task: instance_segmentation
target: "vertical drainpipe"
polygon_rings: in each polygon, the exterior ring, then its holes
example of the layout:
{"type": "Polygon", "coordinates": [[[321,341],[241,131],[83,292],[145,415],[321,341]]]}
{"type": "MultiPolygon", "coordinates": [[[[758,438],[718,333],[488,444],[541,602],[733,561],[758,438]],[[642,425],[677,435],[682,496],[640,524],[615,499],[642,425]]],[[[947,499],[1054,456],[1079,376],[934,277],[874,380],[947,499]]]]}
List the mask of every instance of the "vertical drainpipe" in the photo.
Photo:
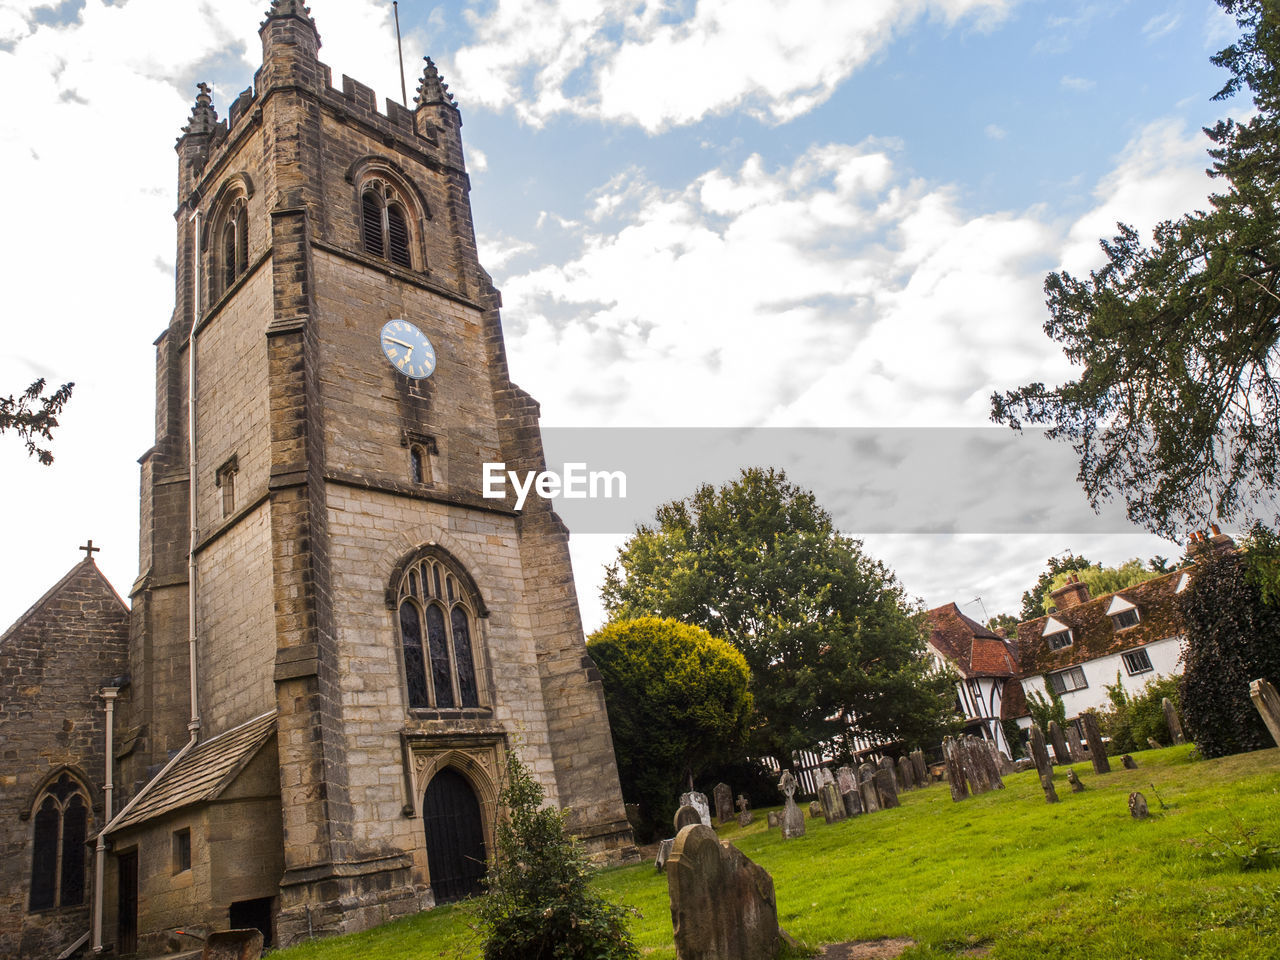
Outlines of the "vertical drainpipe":
{"type": "Polygon", "coordinates": [[[196,388],[196,332],[201,313],[201,216],[198,209],[190,216],[194,226],[193,311],[188,338],[188,434],[189,456],[189,510],[190,532],[188,564],[189,673],[191,717],[188,726],[192,742],[197,740],[201,724],[198,708],[197,685],[197,569],[196,550],[198,542],[197,493],[196,388]]]}
{"type": "MultiPolygon", "coordinates": [[[[105,739],[104,828],[113,818],[113,785],[114,749],[113,741],[114,713],[114,704],[120,688],[116,686],[106,686],[99,692],[105,702],[105,739]]],[[[100,830],[95,845],[95,860],[94,897],[92,921],[93,944],[95,952],[100,952],[102,940],[102,919],[105,848],[104,830],[100,830]]]]}

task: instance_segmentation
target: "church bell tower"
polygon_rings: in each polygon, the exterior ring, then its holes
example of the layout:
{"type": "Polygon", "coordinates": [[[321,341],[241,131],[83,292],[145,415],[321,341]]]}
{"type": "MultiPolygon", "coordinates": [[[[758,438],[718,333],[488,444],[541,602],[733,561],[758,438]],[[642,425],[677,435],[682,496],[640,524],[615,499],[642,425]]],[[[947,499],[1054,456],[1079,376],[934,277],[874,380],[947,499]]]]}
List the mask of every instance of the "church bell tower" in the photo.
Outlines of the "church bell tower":
{"type": "Polygon", "coordinates": [[[221,120],[203,84],[179,141],[176,307],[157,344],[157,442],[142,460],[141,574],[131,593],[132,734],[119,780],[137,802],[111,833],[114,850],[136,849],[137,892],[123,871],[113,903],[136,911],[140,943],[199,916],[209,929],[225,928],[237,914],[268,917],[277,946],[311,935],[352,930],[474,891],[491,854],[503,757],[515,747],[593,855],[614,861],[632,853],[598,673],[586,653],[563,523],[542,499],[524,504],[482,498],[482,463],[503,461],[510,470],[544,469],[536,402],[509,380],[497,291],[478,261],[456,103],[428,58],[411,109],[389,100],[380,112],[371,89],[345,76],[335,89],[309,9],[297,0],[274,0],[261,27],[263,65],[221,120]],[[194,881],[187,899],[172,905],[172,863],[148,856],[148,844],[168,844],[183,828],[194,881]],[[273,845],[247,868],[236,856],[273,845]],[[222,769],[216,790],[203,782],[222,769]]]}

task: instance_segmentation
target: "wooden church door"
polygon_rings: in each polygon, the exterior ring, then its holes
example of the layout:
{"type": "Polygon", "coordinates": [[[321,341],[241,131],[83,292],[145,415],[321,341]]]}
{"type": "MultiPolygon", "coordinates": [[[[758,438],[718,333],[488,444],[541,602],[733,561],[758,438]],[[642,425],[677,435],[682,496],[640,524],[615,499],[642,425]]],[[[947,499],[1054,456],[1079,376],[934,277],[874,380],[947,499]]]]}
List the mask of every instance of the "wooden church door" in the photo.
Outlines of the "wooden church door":
{"type": "Polygon", "coordinates": [[[446,903],[482,892],[481,880],[488,870],[480,808],[476,796],[466,778],[453,769],[445,768],[438,772],[428,785],[423,802],[423,814],[431,887],[437,903],[446,903]]]}

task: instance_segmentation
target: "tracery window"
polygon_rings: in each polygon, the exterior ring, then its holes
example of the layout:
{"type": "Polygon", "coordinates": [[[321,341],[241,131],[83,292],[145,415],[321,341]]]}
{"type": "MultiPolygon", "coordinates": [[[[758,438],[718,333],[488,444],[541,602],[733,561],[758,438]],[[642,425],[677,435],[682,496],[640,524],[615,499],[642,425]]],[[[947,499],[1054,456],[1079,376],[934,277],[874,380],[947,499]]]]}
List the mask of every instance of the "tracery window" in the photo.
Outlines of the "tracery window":
{"type": "Polygon", "coordinates": [[[85,900],[86,839],[88,831],[89,802],[83,787],[67,773],[63,773],[55,782],[45,789],[35,804],[29,910],[34,911],[82,905],[85,900]]]}
{"type": "Polygon", "coordinates": [[[477,604],[459,573],[438,556],[427,556],[411,564],[400,579],[396,606],[407,683],[409,707],[417,709],[434,708],[477,707],[481,705],[483,692],[477,667],[474,624],[477,604]]]}
{"type": "Polygon", "coordinates": [[[246,269],[248,264],[248,235],[247,202],[243,196],[233,201],[228,208],[218,229],[217,238],[218,269],[221,281],[221,291],[225,292],[246,269]]]}
{"type": "Polygon", "coordinates": [[[409,222],[404,208],[389,186],[379,180],[371,180],[364,188],[361,194],[361,211],[362,243],[366,252],[374,256],[387,259],[400,266],[412,269],[409,222]]]}

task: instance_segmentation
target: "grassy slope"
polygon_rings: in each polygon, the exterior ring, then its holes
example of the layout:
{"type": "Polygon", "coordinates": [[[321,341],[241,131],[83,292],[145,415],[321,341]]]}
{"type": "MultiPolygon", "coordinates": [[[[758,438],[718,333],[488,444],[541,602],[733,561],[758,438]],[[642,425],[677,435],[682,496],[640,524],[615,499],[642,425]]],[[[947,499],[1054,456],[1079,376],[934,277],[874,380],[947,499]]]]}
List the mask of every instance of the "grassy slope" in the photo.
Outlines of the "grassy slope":
{"type": "MultiPolygon", "coordinates": [[[[1143,958],[1280,958],[1280,859],[1267,868],[1242,871],[1226,845],[1211,843],[1208,828],[1231,841],[1244,839],[1234,817],[1259,840],[1280,848],[1280,749],[1193,763],[1187,746],[1135,754],[1141,768],[1094,775],[1088,763],[1075,766],[1088,790],[1072,795],[1061,769],[1055,780],[1061,803],[1046,805],[1034,773],[1011,775],[1005,790],[955,803],[944,784],[904,795],[902,808],[834,824],[808,820],[806,837],[785,843],[759,819],[745,830],[734,825],[721,832],[774,877],[780,921],[789,932],[811,945],[899,935],[918,941],[909,958],[952,957],[975,945],[987,946],[993,958],[1143,958]],[[1127,795],[1142,790],[1153,810],[1152,820],[1137,823],[1128,816],[1127,795]]],[[[445,908],[355,935],[279,952],[278,960],[389,960],[480,955],[461,910],[445,908]]],[[[644,864],[603,872],[596,884],[610,898],[641,910],[633,932],[646,958],[674,960],[666,878],[644,864]]]]}

